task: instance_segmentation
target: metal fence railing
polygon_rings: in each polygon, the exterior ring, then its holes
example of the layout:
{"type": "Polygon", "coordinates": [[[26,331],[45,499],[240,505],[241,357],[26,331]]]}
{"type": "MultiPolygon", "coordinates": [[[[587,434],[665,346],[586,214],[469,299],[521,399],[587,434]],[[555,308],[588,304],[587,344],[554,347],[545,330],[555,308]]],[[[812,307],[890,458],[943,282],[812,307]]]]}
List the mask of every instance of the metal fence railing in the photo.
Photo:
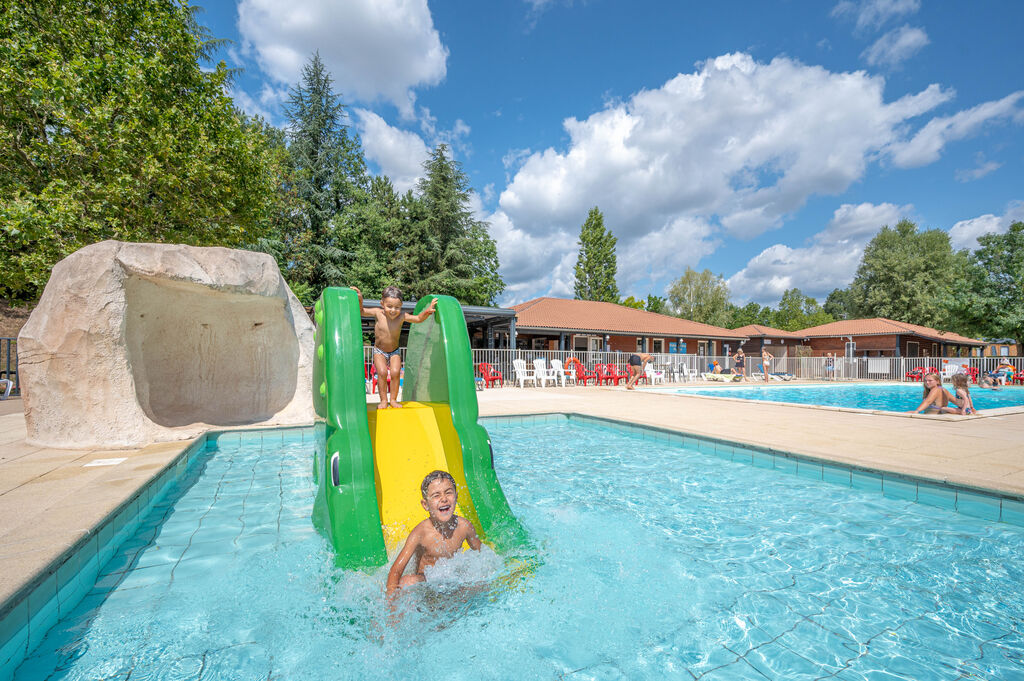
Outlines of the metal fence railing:
{"type": "MultiPolygon", "coordinates": [[[[20,395],[21,391],[17,357],[17,338],[4,337],[0,339],[0,379],[5,379],[13,381],[13,385],[10,395],[20,395]]],[[[0,397],[2,397],[4,391],[0,389],[0,397]]]]}

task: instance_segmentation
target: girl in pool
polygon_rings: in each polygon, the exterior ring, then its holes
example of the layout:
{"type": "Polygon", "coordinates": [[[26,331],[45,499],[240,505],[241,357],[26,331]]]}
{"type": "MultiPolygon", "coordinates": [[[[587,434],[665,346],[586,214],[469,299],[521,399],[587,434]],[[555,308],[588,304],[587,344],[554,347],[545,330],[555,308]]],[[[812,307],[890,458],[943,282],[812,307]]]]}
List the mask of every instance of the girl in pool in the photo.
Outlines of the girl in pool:
{"type": "Polygon", "coordinates": [[[933,371],[923,375],[923,399],[920,405],[910,413],[960,413],[959,408],[948,406],[951,398],[948,392],[942,387],[941,376],[933,371]]]}
{"type": "Polygon", "coordinates": [[[958,408],[957,413],[965,415],[973,414],[977,413],[970,395],[969,389],[968,378],[966,374],[959,373],[952,376],[952,382],[955,394],[953,400],[958,408]]]}

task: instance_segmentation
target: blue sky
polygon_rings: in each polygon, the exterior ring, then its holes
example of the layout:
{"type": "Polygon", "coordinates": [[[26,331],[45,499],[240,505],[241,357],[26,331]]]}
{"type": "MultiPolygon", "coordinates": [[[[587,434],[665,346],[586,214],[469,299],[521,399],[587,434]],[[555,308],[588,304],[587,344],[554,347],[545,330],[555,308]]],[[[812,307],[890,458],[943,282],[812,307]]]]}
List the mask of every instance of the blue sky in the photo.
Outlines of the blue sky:
{"type": "Polygon", "coordinates": [[[240,107],[283,126],[282,104],[314,49],[325,61],[374,172],[387,174],[401,190],[414,186],[427,152],[439,142],[449,143],[476,191],[474,207],[498,244],[507,305],[542,295],[571,297],[578,231],[590,208],[598,205],[618,240],[619,286],[623,295],[661,294],[688,267],[707,268],[727,278],[734,302],[772,304],[791,286],[823,301],[830,290],[850,283],[865,245],[880,227],[906,217],[923,227],[949,230],[954,246],[973,248],[977,237],[1024,219],[1024,54],[1018,38],[1024,17],[1022,2],[940,3],[917,0],[803,0],[723,3],[587,0],[506,0],[502,2],[428,2],[424,0],[207,0],[200,19],[216,36],[234,41],[218,54],[230,67],[243,67],[233,94],[240,107]]]}

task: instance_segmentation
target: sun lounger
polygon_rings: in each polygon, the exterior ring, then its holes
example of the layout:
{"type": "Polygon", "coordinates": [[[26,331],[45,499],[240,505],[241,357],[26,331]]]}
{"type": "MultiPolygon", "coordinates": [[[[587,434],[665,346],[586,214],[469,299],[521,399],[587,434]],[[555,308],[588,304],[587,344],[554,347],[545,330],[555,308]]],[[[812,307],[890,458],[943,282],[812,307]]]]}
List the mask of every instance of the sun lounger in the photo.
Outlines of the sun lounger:
{"type": "Polygon", "coordinates": [[[700,375],[706,381],[730,382],[737,381],[742,377],[738,374],[717,374],[709,372],[705,372],[700,375]]]}

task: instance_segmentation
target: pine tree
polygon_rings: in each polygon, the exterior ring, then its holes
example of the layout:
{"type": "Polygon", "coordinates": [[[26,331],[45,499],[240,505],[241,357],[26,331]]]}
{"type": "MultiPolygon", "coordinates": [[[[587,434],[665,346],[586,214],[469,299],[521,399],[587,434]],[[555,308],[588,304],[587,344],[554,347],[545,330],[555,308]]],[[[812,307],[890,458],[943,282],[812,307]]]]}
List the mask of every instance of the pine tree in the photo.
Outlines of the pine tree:
{"type": "Polygon", "coordinates": [[[596,206],[590,210],[587,218],[581,228],[579,240],[579,253],[575,269],[575,282],[574,293],[576,299],[609,302],[619,302],[619,293],[616,282],[617,268],[615,250],[617,240],[610,231],[605,231],[603,215],[596,206]]]}
{"type": "Polygon", "coordinates": [[[316,52],[303,68],[301,81],[291,91],[285,110],[289,120],[288,136],[295,192],[302,220],[301,229],[287,236],[292,256],[291,278],[309,285],[317,295],[325,286],[342,284],[345,279],[345,266],[355,256],[339,239],[338,226],[345,218],[346,211],[365,198],[367,183],[365,163],[358,137],[349,137],[344,106],[332,89],[332,80],[316,52]]]}
{"type": "Polygon", "coordinates": [[[487,230],[488,224],[475,219],[469,208],[470,189],[468,179],[458,163],[451,158],[447,145],[440,144],[424,164],[425,175],[417,185],[419,209],[423,210],[421,216],[411,213],[405,226],[408,230],[398,251],[400,273],[411,298],[433,293],[452,295],[466,305],[491,305],[504,288],[504,283],[499,274],[496,244],[487,230]]]}

